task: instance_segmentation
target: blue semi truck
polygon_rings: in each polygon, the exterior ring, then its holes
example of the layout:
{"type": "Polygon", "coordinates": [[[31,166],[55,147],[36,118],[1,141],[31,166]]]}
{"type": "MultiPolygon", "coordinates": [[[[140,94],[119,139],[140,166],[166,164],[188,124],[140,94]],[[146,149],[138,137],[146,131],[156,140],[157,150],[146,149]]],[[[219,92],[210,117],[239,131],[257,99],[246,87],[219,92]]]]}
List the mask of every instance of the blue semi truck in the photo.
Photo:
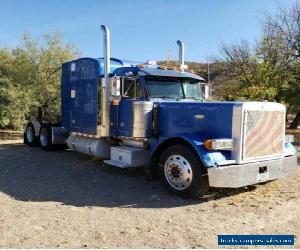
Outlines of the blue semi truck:
{"type": "Polygon", "coordinates": [[[184,45],[179,40],[179,67],[171,70],[163,65],[157,65],[153,62],[142,64],[110,57],[110,35],[108,27],[101,25],[104,41],[104,57],[99,59],[83,58],[64,63],[62,67],[61,92],[61,123],[51,123],[34,119],[27,123],[24,134],[26,143],[30,146],[40,145],[44,150],[50,150],[67,145],[69,149],[103,159],[106,164],[122,168],[149,167],[154,173],[159,173],[169,190],[176,194],[186,197],[197,197],[206,193],[209,187],[227,187],[236,188],[276,179],[291,173],[296,169],[297,163],[296,151],[291,143],[294,138],[285,135],[285,118],[286,110],[283,104],[268,102],[216,102],[204,100],[204,94],[202,90],[204,79],[188,71],[184,63],[184,45]]]}

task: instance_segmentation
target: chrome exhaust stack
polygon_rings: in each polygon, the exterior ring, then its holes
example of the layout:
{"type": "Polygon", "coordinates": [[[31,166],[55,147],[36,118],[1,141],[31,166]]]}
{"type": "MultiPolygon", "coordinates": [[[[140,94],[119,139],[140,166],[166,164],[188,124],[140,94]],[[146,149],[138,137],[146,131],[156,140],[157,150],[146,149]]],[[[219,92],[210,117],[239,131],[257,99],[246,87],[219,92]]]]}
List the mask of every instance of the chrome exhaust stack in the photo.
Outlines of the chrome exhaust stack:
{"type": "Polygon", "coordinates": [[[108,77],[110,70],[110,31],[107,26],[103,25],[101,25],[101,29],[103,32],[103,49],[104,67],[104,77],[106,81],[106,85],[108,81],[108,77]]]}
{"type": "Polygon", "coordinates": [[[110,136],[109,135],[109,111],[110,89],[109,83],[110,63],[110,31],[108,27],[104,25],[101,25],[101,29],[103,32],[103,45],[104,75],[104,79],[102,79],[101,84],[101,105],[100,110],[102,111],[101,114],[101,122],[100,135],[104,137],[110,136]]]}
{"type": "Polygon", "coordinates": [[[179,47],[179,68],[182,72],[185,69],[187,69],[187,65],[184,64],[184,43],[182,41],[178,40],[177,43],[177,44],[179,47]]]}

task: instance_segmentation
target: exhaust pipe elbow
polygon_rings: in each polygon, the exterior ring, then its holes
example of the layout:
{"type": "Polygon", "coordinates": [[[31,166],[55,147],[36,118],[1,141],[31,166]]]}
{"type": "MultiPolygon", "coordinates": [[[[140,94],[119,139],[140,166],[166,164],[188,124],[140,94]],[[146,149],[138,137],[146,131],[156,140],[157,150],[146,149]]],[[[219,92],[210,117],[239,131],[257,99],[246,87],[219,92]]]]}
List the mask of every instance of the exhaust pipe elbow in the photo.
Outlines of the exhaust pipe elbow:
{"type": "Polygon", "coordinates": [[[183,68],[184,66],[184,43],[182,41],[178,40],[177,43],[177,44],[179,47],[179,64],[180,68],[183,68]]]}
{"type": "Polygon", "coordinates": [[[106,25],[101,25],[101,29],[105,32],[109,29],[108,28],[106,25]]]}
{"type": "Polygon", "coordinates": [[[103,32],[103,49],[104,67],[104,76],[106,80],[108,79],[108,75],[110,71],[110,31],[108,27],[104,25],[101,25],[101,29],[103,32]]]}
{"type": "Polygon", "coordinates": [[[101,136],[105,137],[109,136],[109,128],[110,124],[109,115],[109,106],[110,88],[109,84],[110,64],[110,32],[107,26],[103,25],[101,25],[101,29],[103,32],[103,52],[104,74],[104,79],[101,83],[101,115],[101,128],[100,132],[101,136]]]}

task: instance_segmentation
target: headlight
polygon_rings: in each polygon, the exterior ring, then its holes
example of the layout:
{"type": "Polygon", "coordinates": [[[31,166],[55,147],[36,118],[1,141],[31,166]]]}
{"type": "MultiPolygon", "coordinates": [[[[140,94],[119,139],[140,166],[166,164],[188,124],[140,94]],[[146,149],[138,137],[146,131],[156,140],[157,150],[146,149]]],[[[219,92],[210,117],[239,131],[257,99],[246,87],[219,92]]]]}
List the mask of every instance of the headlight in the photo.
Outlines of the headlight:
{"type": "Polygon", "coordinates": [[[213,150],[232,150],[233,148],[233,139],[209,139],[204,142],[204,146],[206,149],[213,150]]]}
{"type": "Polygon", "coordinates": [[[293,143],[294,141],[294,135],[287,134],[286,136],[285,134],[285,143],[293,143]]]}

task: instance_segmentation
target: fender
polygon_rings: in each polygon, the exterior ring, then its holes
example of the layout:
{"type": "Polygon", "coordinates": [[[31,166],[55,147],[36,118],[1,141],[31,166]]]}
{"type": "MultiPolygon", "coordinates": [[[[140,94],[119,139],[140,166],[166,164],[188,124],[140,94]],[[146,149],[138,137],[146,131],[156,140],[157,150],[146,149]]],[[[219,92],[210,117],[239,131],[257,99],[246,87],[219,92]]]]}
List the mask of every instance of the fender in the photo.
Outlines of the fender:
{"type": "Polygon", "coordinates": [[[152,147],[150,147],[150,156],[151,162],[153,157],[156,157],[156,153],[160,150],[163,145],[169,144],[168,141],[172,144],[176,144],[176,141],[183,141],[187,144],[188,144],[193,148],[204,165],[204,166],[209,167],[214,167],[219,165],[223,165],[227,163],[232,163],[231,156],[231,152],[229,151],[225,151],[207,150],[203,145],[204,141],[208,139],[204,137],[196,135],[191,135],[181,134],[183,135],[178,135],[166,138],[160,138],[157,144],[152,147]]]}

